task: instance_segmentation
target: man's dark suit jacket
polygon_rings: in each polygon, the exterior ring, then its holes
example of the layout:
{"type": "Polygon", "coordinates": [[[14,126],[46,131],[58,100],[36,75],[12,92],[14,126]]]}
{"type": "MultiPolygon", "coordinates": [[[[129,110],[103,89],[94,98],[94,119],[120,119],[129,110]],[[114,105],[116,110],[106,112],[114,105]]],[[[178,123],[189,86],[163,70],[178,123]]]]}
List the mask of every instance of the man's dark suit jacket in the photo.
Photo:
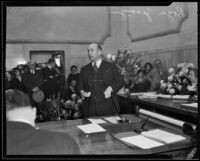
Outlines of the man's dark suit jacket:
{"type": "Polygon", "coordinates": [[[46,98],[50,98],[50,95],[51,97],[54,93],[57,96],[58,93],[60,89],[59,90],[59,86],[56,80],[57,73],[56,72],[54,69],[51,69],[47,67],[42,70],[44,81],[44,85],[43,87],[45,95],[46,98]]]}
{"type": "Polygon", "coordinates": [[[41,155],[45,154],[46,155],[67,154],[80,154],[80,150],[77,144],[74,140],[70,135],[61,133],[53,132],[37,129],[26,123],[18,122],[14,122],[8,121],[7,124],[7,155],[11,154],[16,155],[24,155],[28,154],[37,155],[41,155]]]}
{"type": "Polygon", "coordinates": [[[124,86],[123,79],[115,64],[104,61],[103,60],[97,72],[95,72],[93,66],[92,68],[92,63],[90,63],[82,68],[80,74],[80,90],[84,90],[86,92],[90,91],[91,92],[91,96],[87,98],[87,96],[85,99],[83,105],[83,113],[84,117],[102,116],[115,114],[120,111],[119,110],[118,100],[116,94],[120,88],[121,89],[124,86]],[[105,97],[104,92],[108,86],[111,86],[113,90],[112,97],[107,99],[105,97]]]}
{"type": "Polygon", "coordinates": [[[35,74],[31,74],[30,70],[29,72],[28,70],[22,77],[22,82],[25,88],[26,92],[30,94],[32,93],[32,89],[35,87],[37,87],[42,88],[43,82],[43,78],[42,74],[40,70],[35,70],[35,74]]]}

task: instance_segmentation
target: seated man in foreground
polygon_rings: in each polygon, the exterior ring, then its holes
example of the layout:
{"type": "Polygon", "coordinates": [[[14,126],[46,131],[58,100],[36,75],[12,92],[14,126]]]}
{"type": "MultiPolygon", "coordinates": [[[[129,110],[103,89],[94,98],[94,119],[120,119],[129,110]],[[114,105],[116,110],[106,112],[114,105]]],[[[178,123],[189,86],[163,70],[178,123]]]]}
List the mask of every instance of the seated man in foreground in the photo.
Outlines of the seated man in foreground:
{"type": "Polygon", "coordinates": [[[21,91],[17,90],[6,90],[6,107],[7,129],[7,154],[13,154],[17,155],[24,154],[38,154],[40,155],[45,154],[49,154],[53,155],[58,154],[80,154],[80,150],[77,144],[74,140],[70,135],[56,132],[53,132],[37,129],[35,127],[36,109],[30,105],[30,101],[28,95],[27,95],[21,91]]]}

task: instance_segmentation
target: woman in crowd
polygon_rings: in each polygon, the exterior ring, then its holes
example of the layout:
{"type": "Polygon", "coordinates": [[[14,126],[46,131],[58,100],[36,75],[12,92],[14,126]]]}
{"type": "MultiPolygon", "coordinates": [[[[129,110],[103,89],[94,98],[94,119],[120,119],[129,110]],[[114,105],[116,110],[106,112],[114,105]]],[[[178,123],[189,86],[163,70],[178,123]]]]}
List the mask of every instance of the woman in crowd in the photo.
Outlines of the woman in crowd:
{"type": "Polygon", "coordinates": [[[12,81],[12,76],[10,71],[6,71],[5,74],[5,90],[12,89],[12,85],[11,87],[12,81]]]}
{"type": "Polygon", "coordinates": [[[141,69],[140,68],[137,72],[137,76],[136,78],[133,82],[130,88],[130,92],[145,92],[149,91],[150,85],[151,85],[148,79],[146,79],[146,77],[144,75],[144,71],[141,69]]]}
{"type": "Polygon", "coordinates": [[[71,85],[69,84],[73,81],[71,80],[75,80],[78,86],[79,82],[79,76],[80,74],[78,72],[78,68],[77,70],[78,67],[74,65],[72,65],[71,68],[71,72],[68,76],[67,81],[69,87],[71,85]]]}
{"type": "Polygon", "coordinates": [[[13,78],[11,82],[12,82],[12,86],[11,84],[12,88],[13,89],[17,89],[25,92],[25,89],[22,82],[22,78],[20,69],[16,68],[13,69],[14,73],[13,78]]]}
{"type": "Polygon", "coordinates": [[[147,62],[144,66],[144,74],[145,76],[148,75],[153,68],[152,64],[149,62],[147,62]]]}

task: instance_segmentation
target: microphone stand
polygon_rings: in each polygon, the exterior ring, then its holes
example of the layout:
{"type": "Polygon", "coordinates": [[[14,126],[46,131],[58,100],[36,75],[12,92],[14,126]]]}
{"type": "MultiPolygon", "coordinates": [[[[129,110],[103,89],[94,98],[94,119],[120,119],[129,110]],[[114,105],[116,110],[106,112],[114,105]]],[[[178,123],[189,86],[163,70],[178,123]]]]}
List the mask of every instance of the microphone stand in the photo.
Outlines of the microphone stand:
{"type": "Polygon", "coordinates": [[[121,118],[123,117],[119,114],[118,108],[119,110],[119,105],[113,93],[111,95],[115,108],[115,111],[118,117],[120,117],[120,120],[116,121],[119,123],[129,123],[129,120],[125,118],[121,118]]]}

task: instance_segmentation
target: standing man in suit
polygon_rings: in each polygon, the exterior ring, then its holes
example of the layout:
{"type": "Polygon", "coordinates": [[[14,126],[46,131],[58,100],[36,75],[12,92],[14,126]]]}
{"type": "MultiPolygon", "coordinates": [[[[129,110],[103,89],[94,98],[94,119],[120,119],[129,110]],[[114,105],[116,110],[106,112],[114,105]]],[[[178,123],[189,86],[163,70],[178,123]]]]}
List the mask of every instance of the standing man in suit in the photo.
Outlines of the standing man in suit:
{"type": "Polygon", "coordinates": [[[103,60],[102,59],[102,50],[101,46],[95,43],[89,45],[88,50],[88,56],[91,63],[87,64],[86,66],[82,67],[80,74],[80,88],[81,94],[85,99],[84,98],[83,109],[83,113],[84,117],[102,116],[115,114],[120,111],[119,110],[118,101],[116,93],[124,86],[123,79],[118,70],[115,64],[110,63],[103,60]]]}
{"type": "Polygon", "coordinates": [[[57,79],[57,74],[54,68],[55,68],[56,64],[55,60],[52,58],[51,57],[48,61],[47,67],[43,69],[44,84],[44,88],[45,98],[47,99],[52,98],[52,97],[54,94],[56,98],[59,91],[59,86],[56,79],[57,79]]]}
{"type": "Polygon", "coordinates": [[[70,154],[80,154],[80,150],[77,144],[73,138],[68,134],[64,134],[56,132],[52,132],[38,129],[36,129],[35,124],[36,112],[36,108],[34,108],[30,105],[30,101],[28,95],[21,91],[17,90],[6,90],[6,106],[7,130],[6,134],[7,144],[7,155],[17,155],[32,154],[40,155],[49,154],[53,155],[57,154],[61,154],[65,155],[70,154]]]}
{"type": "Polygon", "coordinates": [[[36,65],[34,61],[29,61],[28,64],[29,70],[25,73],[22,75],[22,84],[24,85],[26,93],[28,94],[32,102],[33,103],[34,103],[32,97],[33,93],[39,91],[37,90],[41,90],[43,85],[43,78],[42,74],[40,70],[36,70],[36,65]]]}

